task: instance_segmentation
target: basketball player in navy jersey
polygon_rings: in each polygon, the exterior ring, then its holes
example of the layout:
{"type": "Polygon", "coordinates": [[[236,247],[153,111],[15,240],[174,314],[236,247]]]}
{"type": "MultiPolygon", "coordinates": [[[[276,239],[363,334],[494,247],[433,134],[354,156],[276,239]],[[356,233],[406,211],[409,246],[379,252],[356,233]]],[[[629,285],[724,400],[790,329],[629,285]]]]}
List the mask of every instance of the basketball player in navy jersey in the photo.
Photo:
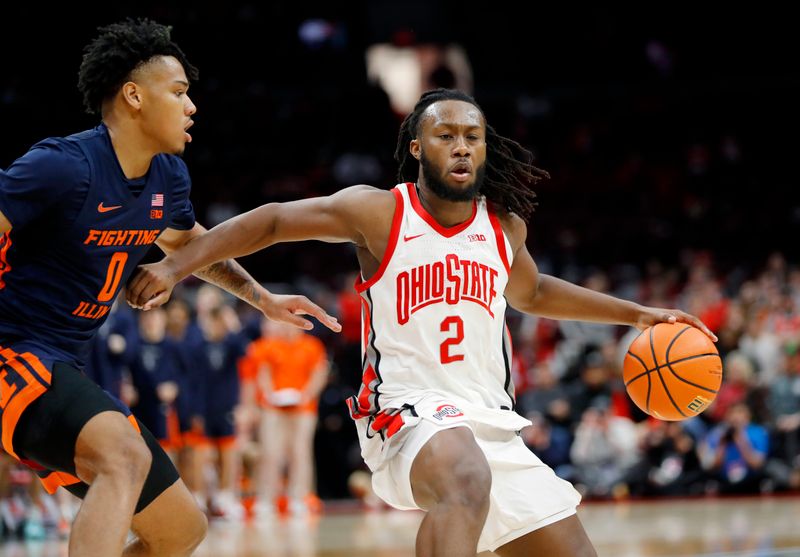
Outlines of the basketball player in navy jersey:
{"type": "Polygon", "coordinates": [[[222,307],[217,306],[210,309],[200,324],[203,333],[197,374],[203,382],[203,431],[212,449],[214,469],[218,471],[216,492],[211,497],[213,511],[227,519],[241,520],[244,516],[244,509],[240,502],[236,482],[238,476],[240,453],[236,442],[235,411],[240,399],[239,362],[246,352],[246,339],[242,333],[231,330],[222,307]]]}
{"type": "MultiPolygon", "coordinates": [[[[188,132],[196,108],[188,96],[189,84],[198,73],[170,37],[170,28],[145,20],[129,20],[103,28],[85,51],[78,79],[88,111],[101,114],[102,123],[93,129],[64,138],[42,140],[0,174],[0,438],[4,450],[34,468],[50,491],[61,485],[85,499],[72,527],[69,545],[70,556],[121,556],[130,528],[139,536],[124,550],[126,555],[189,555],[204,537],[207,523],[171,463],[149,432],[130,416],[130,412],[79,371],[89,340],[106,318],[117,293],[153,243],[169,253],[205,231],[196,221],[189,198],[190,178],[180,155],[191,138],[188,132]]],[[[206,267],[197,274],[244,299],[272,318],[308,328],[312,325],[298,314],[311,314],[326,325],[338,330],[335,320],[302,296],[276,296],[266,291],[232,260],[206,267]]]]}
{"type": "Polygon", "coordinates": [[[172,453],[175,448],[171,444],[168,417],[179,392],[178,377],[180,373],[176,343],[166,335],[166,312],[162,310],[151,315],[151,312],[143,313],[139,319],[138,334],[134,341],[134,356],[129,364],[130,378],[136,394],[135,401],[130,403],[130,407],[137,419],[146,426],[174,462],[177,455],[172,453]]]}
{"type": "Polygon", "coordinates": [[[402,125],[396,154],[402,182],[390,192],[363,185],[349,188],[327,197],[263,206],[221,224],[158,263],[144,266],[129,286],[128,302],[147,308],[164,302],[175,283],[193,270],[220,259],[247,254],[276,243],[311,239],[355,243],[362,275],[355,288],[361,292],[365,325],[363,382],[359,394],[348,401],[376,493],[396,508],[427,510],[417,536],[418,556],[474,556],[477,551],[492,550],[502,556],[591,556],[596,554],[575,513],[580,495],[525,447],[517,432],[531,423],[515,413],[509,365],[511,352],[504,321],[506,301],[518,310],[544,317],[628,325],[642,329],[659,322],[686,322],[715,337],[697,318],[678,310],[644,307],[540,274],[525,244],[527,218],[532,211],[534,194],[527,186],[548,175],[532,165],[530,152],[492,130],[474,99],[459,91],[438,90],[425,93],[402,125]]]}

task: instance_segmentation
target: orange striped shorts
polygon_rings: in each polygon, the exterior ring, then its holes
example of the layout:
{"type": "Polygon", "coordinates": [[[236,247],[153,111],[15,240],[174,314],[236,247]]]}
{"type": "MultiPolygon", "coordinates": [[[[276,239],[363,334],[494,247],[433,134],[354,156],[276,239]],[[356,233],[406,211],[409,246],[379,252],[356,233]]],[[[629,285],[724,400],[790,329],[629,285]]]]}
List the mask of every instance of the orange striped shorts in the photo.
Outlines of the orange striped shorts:
{"type": "Polygon", "coordinates": [[[18,460],[12,442],[15,428],[23,411],[49,388],[51,381],[51,369],[56,355],[51,353],[45,348],[26,341],[10,343],[0,340],[0,439],[3,449],[18,460]]]}

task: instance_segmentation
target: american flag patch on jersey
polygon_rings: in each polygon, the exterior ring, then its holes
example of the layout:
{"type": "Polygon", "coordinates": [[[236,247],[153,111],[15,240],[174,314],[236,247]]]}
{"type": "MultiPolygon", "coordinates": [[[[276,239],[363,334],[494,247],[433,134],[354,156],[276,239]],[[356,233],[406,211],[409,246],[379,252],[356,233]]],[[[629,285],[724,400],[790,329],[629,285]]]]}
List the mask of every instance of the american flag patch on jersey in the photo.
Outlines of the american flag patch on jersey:
{"type": "Polygon", "coordinates": [[[164,197],[163,193],[157,193],[152,195],[151,200],[151,207],[163,207],[164,203],[164,197]]]}

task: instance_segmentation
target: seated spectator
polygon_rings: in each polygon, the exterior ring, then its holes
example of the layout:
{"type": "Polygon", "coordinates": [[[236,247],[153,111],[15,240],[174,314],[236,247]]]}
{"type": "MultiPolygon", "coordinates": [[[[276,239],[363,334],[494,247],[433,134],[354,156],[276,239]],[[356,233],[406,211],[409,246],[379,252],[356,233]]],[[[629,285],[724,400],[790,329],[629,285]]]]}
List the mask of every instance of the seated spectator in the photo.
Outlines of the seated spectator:
{"type": "Polygon", "coordinates": [[[651,418],[645,425],[646,429],[640,443],[643,459],[631,475],[631,491],[638,495],[685,495],[702,493],[704,485],[705,473],[702,468],[697,454],[695,439],[684,427],[683,422],[667,422],[651,418]]]}
{"type": "Polygon", "coordinates": [[[739,351],[732,351],[724,360],[725,379],[714,401],[707,411],[708,417],[717,422],[723,420],[730,406],[737,403],[746,401],[753,383],[754,367],[751,359],[739,351]]]}
{"type": "Polygon", "coordinates": [[[571,481],[573,474],[570,462],[570,449],[572,441],[572,436],[568,428],[558,424],[552,424],[541,414],[537,412],[530,412],[526,417],[533,422],[531,426],[524,428],[521,432],[522,439],[531,451],[546,464],[552,468],[559,477],[571,481]]]}
{"type": "Polygon", "coordinates": [[[701,455],[704,468],[710,472],[718,483],[718,490],[723,493],[757,493],[760,489],[760,484],[764,476],[764,467],[769,447],[768,433],[765,428],[751,422],[751,411],[745,402],[736,402],[728,408],[723,422],[709,432],[701,447],[701,455]]]}
{"type": "Polygon", "coordinates": [[[786,346],[787,353],[783,367],[770,388],[767,406],[770,411],[771,446],[770,457],[766,466],[766,473],[773,481],[777,489],[797,489],[800,485],[800,351],[795,347],[786,346]]]}
{"type": "Polygon", "coordinates": [[[610,411],[610,399],[606,397],[598,397],[592,401],[590,405],[584,412],[577,428],[570,454],[575,470],[576,488],[587,496],[605,497],[609,496],[620,497],[628,494],[627,480],[629,473],[639,460],[636,426],[630,419],[612,415],[610,411]]]}
{"type": "Polygon", "coordinates": [[[611,399],[612,394],[610,386],[610,371],[599,351],[593,351],[587,355],[580,373],[580,377],[569,386],[569,400],[573,421],[577,423],[582,417],[585,411],[594,399],[601,397],[611,399]]]}
{"type": "Polygon", "coordinates": [[[567,418],[563,411],[559,413],[559,405],[555,402],[560,400],[568,403],[568,395],[564,386],[559,383],[557,378],[548,362],[542,362],[533,367],[533,385],[518,398],[518,410],[521,414],[536,413],[553,418],[557,421],[562,421],[567,418]]]}

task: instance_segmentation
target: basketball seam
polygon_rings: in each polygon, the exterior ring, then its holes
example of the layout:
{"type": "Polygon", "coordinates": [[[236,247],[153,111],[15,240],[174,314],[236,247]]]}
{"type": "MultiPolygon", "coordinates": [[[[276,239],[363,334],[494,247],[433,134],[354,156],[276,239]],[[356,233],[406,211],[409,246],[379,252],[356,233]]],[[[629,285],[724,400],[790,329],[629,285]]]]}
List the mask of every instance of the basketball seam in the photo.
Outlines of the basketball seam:
{"type": "MultiPolygon", "coordinates": [[[[646,412],[650,415],[650,408],[649,410],[652,386],[652,382],[649,372],[647,375],[648,385],[646,397],[646,412]]],[[[651,327],[649,335],[649,340],[653,361],[656,366],[658,361],[654,350],[653,335],[655,327],[651,327]]]]}
{"type": "MultiPolygon", "coordinates": [[[[671,367],[671,363],[667,363],[666,366],[669,371],[679,380],[683,382],[706,391],[714,394],[718,394],[718,390],[711,389],[697,384],[686,379],[677,374],[671,367]]],[[[718,355],[715,357],[719,357],[718,355]]]]}
{"type": "MultiPolygon", "coordinates": [[[[664,390],[670,401],[682,416],[687,417],[673,399],[657,365],[655,370],[658,376],[664,390]]],[[[653,326],[650,330],[650,346],[654,364],[657,364],[658,360],[655,354],[654,343],[654,331],[657,326],[653,326]]],[[[650,389],[650,376],[648,373],[648,385],[647,412],[650,413],[649,409],[650,389]]],[[[675,337],[676,338],[686,330],[686,328],[678,333],[675,337]]],[[[668,358],[669,346],[665,358],[668,362],[668,358]]]]}
{"type": "MultiPolygon", "coordinates": [[[[627,381],[625,384],[626,387],[636,380],[655,371],[668,367],[669,364],[676,364],[695,359],[706,357],[715,357],[719,358],[719,355],[715,353],[705,353],[686,357],[651,369],[647,369],[643,372],[627,381]]],[[[631,352],[626,353],[635,358],[646,368],[643,361],[635,354],[631,352]]]]}
{"type": "Polygon", "coordinates": [[[668,366],[669,362],[669,354],[674,344],[681,335],[688,330],[691,329],[691,326],[687,326],[677,333],[670,342],[666,349],[665,358],[665,362],[668,366]]]}
{"type": "Polygon", "coordinates": [[[717,391],[710,389],[694,383],[683,378],[676,373],[672,368],[672,367],[669,356],[671,349],[678,338],[680,336],[685,332],[691,328],[691,326],[687,326],[676,335],[675,336],[670,343],[667,348],[665,356],[665,364],[667,368],[677,379],[705,391],[716,394],[717,391]]]}
{"type": "Polygon", "coordinates": [[[631,356],[637,360],[642,366],[645,370],[645,372],[637,376],[629,381],[626,385],[633,381],[634,380],[648,373],[653,370],[648,370],[647,366],[641,358],[636,354],[629,351],[626,353],[631,356]]]}
{"type": "MultiPolygon", "coordinates": [[[[656,372],[661,382],[663,388],[670,401],[678,412],[684,417],[688,417],[677,404],[674,400],[669,390],[658,366],[657,365],[656,372]]],[[[691,328],[691,326],[687,326],[677,333],[670,342],[670,343],[667,347],[665,354],[665,363],[669,366],[669,353],[673,345],[682,334],[691,328]]],[[[651,338],[651,350],[653,354],[653,360],[655,364],[658,361],[655,356],[653,341],[653,332],[655,326],[651,330],[650,340],[651,338]]]]}
{"type": "Polygon", "coordinates": [[[684,417],[688,417],[677,404],[674,400],[664,380],[660,370],[656,370],[656,371],[664,389],[664,390],[668,397],[670,401],[678,412],[684,417]]]}

